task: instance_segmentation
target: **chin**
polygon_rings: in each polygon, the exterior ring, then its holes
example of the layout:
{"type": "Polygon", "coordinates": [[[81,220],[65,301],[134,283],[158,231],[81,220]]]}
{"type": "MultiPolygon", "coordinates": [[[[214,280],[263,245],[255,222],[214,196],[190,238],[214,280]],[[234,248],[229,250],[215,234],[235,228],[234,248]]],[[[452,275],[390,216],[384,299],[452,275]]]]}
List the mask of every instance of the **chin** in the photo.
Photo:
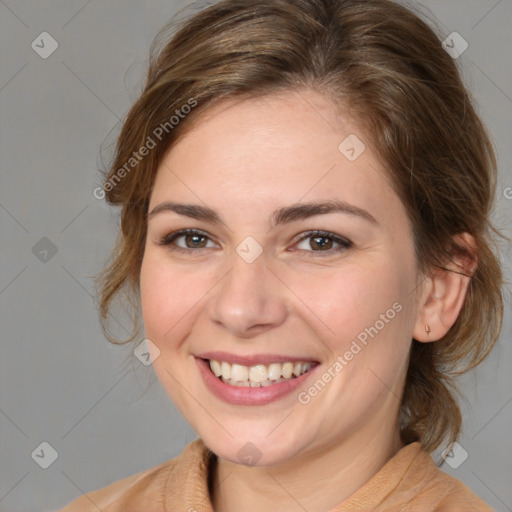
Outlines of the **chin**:
{"type": "Polygon", "coordinates": [[[281,439],[272,438],[260,429],[254,432],[246,430],[243,435],[230,437],[228,434],[224,434],[222,441],[216,433],[204,434],[198,431],[201,438],[208,448],[220,458],[235,464],[253,467],[260,467],[273,466],[286,463],[291,459],[297,456],[302,450],[292,437],[288,437],[284,443],[281,439]]]}

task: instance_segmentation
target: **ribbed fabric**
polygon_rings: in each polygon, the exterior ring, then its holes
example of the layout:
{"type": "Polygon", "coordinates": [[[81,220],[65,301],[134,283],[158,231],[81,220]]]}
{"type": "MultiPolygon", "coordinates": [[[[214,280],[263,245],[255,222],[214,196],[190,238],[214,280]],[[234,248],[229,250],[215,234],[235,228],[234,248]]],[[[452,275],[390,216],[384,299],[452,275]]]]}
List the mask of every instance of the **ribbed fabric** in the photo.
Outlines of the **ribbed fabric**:
{"type": "MultiPolygon", "coordinates": [[[[418,442],[405,446],[391,459],[362,487],[340,505],[334,508],[332,512],[491,512],[493,511],[461,482],[440,470],[427,452],[423,451],[418,442]]],[[[80,497],[59,512],[213,512],[208,490],[208,473],[212,454],[200,439],[189,444],[178,457],[147,470],[80,497]]]]}

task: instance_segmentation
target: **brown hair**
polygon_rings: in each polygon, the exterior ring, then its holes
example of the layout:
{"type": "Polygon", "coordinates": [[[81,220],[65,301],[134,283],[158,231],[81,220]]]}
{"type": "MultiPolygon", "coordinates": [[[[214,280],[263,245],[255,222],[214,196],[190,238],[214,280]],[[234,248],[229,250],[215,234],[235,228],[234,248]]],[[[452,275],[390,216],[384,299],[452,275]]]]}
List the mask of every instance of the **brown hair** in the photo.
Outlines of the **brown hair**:
{"type": "Polygon", "coordinates": [[[478,265],[471,279],[465,302],[457,321],[442,340],[429,344],[414,340],[400,413],[401,435],[405,443],[417,440],[430,452],[447,439],[454,442],[461,430],[461,418],[453,377],[476,366],[486,356],[498,338],[503,317],[502,276],[494,237],[501,234],[490,222],[497,177],[495,156],[487,132],[477,115],[454,62],[444,50],[434,31],[409,9],[389,0],[223,0],[195,14],[168,38],[168,26],[155,40],[144,90],[127,115],[118,139],[112,167],[103,175],[107,203],[121,206],[121,229],[109,264],[98,276],[101,325],[109,341],[120,342],[110,334],[107,324],[114,299],[127,300],[133,311],[134,326],[127,343],[139,336],[139,273],[145,245],[147,208],[158,165],[169,148],[215,103],[226,99],[250,97],[306,88],[323,93],[341,107],[350,105],[384,164],[391,183],[404,204],[412,224],[418,267],[424,276],[434,267],[444,267],[457,255],[473,256],[454,242],[454,235],[467,232],[476,239],[478,265]],[[151,151],[141,151],[157,140],[151,151]]]}

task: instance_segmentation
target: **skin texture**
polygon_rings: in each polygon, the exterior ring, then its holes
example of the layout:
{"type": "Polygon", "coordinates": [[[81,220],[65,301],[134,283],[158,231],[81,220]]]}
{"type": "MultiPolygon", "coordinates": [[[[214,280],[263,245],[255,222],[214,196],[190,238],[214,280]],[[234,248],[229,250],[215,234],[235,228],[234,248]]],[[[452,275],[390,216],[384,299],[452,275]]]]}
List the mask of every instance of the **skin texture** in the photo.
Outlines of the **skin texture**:
{"type": "MultiPolygon", "coordinates": [[[[219,103],[169,151],[159,167],[148,211],[166,200],[207,206],[217,212],[225,222],[216,224],[166,211],[150,216],[140,279],[142,308],[146,335],[161,351],[153,366],[165,390],[208,447],[218,455],[212,499],[215,510],[272,510],[279,501],[279,510],[328,510],[343,501],[375,474],[402,446],[397,418],[412,337],[427,343],[441,338],[455,320],[463,301],[468,279],[458,274],[438,272],[423,280],[418,276],[410,222],[400,200],[385,178],[378,156],[355,120],[337,112],[327,98],[313,91],[306,90],[256,99],[219,103]],[[214,349],[240,355],[268,354],[287,355],[321,363],[298,390],[274,402],[260,406],[226,404],[210,392],[200,375],[195,356],[214,349]],[[271,228],[269,217],[279,207],[333,199],[343,200],[372,214],[375,224],[359,216],[334,212],[297,220],[271,228]],[[307,405],[298,402],[297,393],[305,391],[345,353],[360,333],[375,324],[395,303],[402,307],[307,405]],[[339,252],[318,248],[312,238],[298,239],[309,230],[326,230],[351,241],[354,245],[339,252]],[[209,238],[189,241],[188,253],[171,249],[177,245],[187,250],[187,237],[176,238],[170,246],[158,245],[159,239],[184,227],[203,231],[209,238]],[[350,134],[356,134],[367,147],[353,163],[337,147],[350,134]],[[235,250],[247,236],[253,237],[264,251],[249,264],[235,250]],[[261,459],[252,467],[242,465],[237,453],[248,441],[256,446],[261,459]],[[432,332],[424,332],[428,322],[432,332]]],[[[339,247],[332,239],[322,240],[329,247],[339,247]]]]}

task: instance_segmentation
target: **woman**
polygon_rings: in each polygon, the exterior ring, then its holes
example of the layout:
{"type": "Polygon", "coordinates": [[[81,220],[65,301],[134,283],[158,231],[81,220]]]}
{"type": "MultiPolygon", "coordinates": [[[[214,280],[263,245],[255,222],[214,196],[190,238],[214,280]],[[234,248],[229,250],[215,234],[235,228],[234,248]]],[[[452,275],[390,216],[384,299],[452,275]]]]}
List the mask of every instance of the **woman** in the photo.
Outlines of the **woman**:
{"type": "Polygon", "coordinates": [[[110,340],[107,321],[113,299],[123,292],[142,313],[148,353],[160,382],[199,436],[177,458],[77,499],[64,511],[187,511],[270,510],[487,511],[491,509],[463,484],[436,467],[428,452],[456,440],[462,423],[451,377],[475,366],[488,354],[499,334],[502,316],[501,269],[491,249],[493,228],[490,219],[496,176],[494,152],[452,60],[432,30],[406,8],[387,0],[224,0],[196,14],[171,38],[154,50],[144,91],[127,116],[118,141],[115,160],[103,183],[108,203],[122,206],[122,229],[111,263],[99,277],[103,327],[110,340]]]}

